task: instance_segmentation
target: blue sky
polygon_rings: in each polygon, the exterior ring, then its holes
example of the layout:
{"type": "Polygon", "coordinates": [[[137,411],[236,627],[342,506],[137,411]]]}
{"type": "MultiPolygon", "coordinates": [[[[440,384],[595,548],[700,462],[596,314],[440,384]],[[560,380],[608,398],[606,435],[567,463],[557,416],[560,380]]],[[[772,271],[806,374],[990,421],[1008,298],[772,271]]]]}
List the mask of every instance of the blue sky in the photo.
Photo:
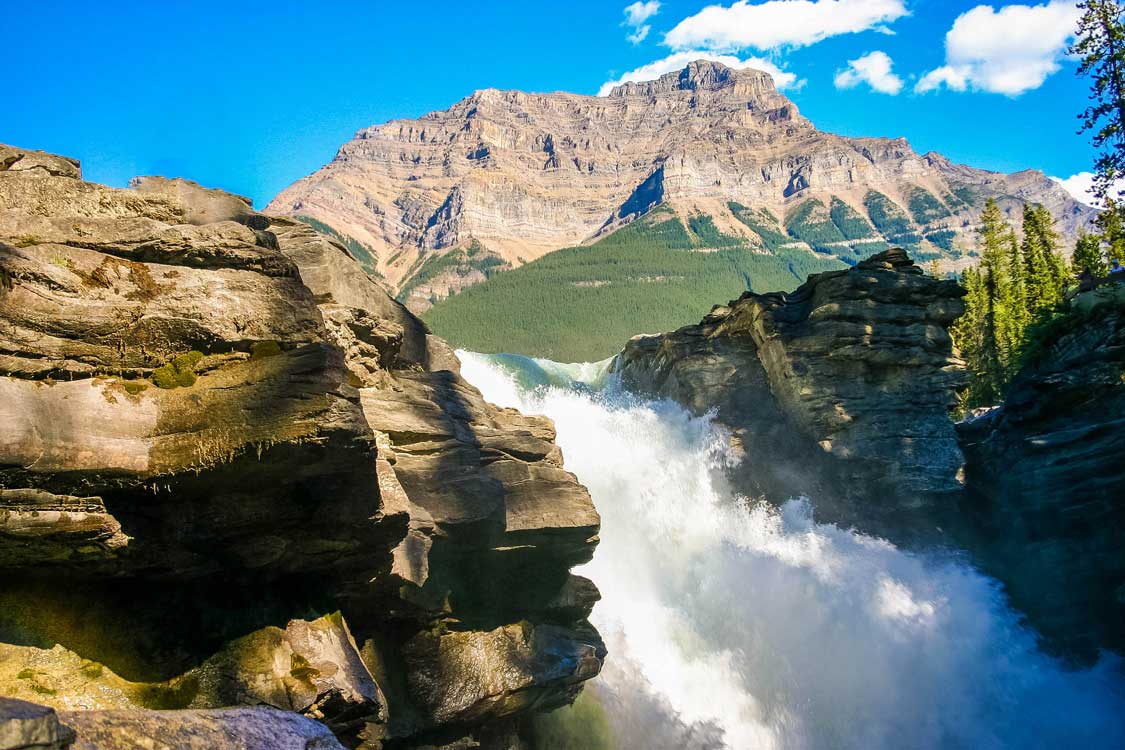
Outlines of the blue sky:
{"type": "Polygon", "coordinates": [[[73,2],[0,0],[0,15],[11,30],[0,49],[4,94],[0,101],[0,141],[81,158],[87,178],[120,186],[137,173],[181,176],[250,196],[261,206],[286,185],[322,165],[360,127],[446,107],[475,89],[488,87],[591,93],[634,70],[659,70],[689,56],[709,55],[775,70],[804,114],[824,130],[850,135],[906,137],[919,152],[934,150],[973,166],[1006,171],[1033,167],[1063,178],[1089,170],[1093,151],[1076,129],[1088,90],[1063,52],[1075,3],[1056,0],[1025,5],[932,0],[751,0],[639,2],[572,0],[566,3],[347,0],[314,2],[73,2]]]}

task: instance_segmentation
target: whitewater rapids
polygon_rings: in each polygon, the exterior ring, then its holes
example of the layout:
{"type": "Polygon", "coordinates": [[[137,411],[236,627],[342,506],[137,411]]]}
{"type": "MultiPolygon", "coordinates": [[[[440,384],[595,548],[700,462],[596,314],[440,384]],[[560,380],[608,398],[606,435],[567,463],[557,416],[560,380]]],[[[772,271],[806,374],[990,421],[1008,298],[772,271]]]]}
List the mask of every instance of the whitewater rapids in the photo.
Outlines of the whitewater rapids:
{"type": "MultiPolygon", "coordinates": [[[[1106,656],[1093,669],[1071,670],[1038,649],[1035,636],[1008,606],[997,583],[950,554],[909,554],[886,541],[811,521],[810,500],[793,500],[779,510],[748,504],[725,487],[717,468],[730,461],[723,432],[708,418],[695,418],[674,403],[639,400],[607,385],[606,365],[564,365],[508,355],[488,356],[459,351],[464,375],[491,402],[554,419],[566,465],[589,489],[602,518],[601,542],[591,563],[576,571],[594,580],[604,596],[591,617],[611,651],[604,672],[589,688],[601,707],[615,749],[700,748],[743,750],[846,748],[864,749],[1125,748],[1125,672],[1119,659],[1106,656]]],[[[603,746],[576,740],[574,748],[603,746]]]]}

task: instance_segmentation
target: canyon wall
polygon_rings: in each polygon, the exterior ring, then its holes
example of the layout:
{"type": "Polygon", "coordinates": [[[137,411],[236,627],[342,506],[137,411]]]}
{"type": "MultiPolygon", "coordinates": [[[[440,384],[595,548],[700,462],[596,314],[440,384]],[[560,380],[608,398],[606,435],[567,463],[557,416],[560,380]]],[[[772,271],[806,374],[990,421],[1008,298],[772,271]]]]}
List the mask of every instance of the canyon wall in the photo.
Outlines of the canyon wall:
{"type": "Polygon", "coordinates": [[[630,390],[675,399],[700,415],[715,408],[718,420],[732,430],[732,441],[744,459],[737,470],[742,491],[777,504],[802,495],[814,498],[820,519],[894,535],[930,535],[939,516],[950,511],[962,486],[957,475],[963,460],[949,415],[956,387],[964,381],[963,363],[955,356],[947,328],[964,309],[958,284],[925,275],[902,250],[889,250],[846,270],[816,274],[791,294],[747,294],[727,305],[717,307],[700,323],[668,334],[634,337],[612,364],[630,390]]]}
{"type": "Polygon", "coordinates": [[[1044,638],[1048,647],[1078,662],[1094,661],[1101,649],[1125,649],[1125,463],[1121,459],[1125,425],[1125,284],[1110,285],[1076,296],[1038,336],[1038,348],[1015,379],[1004,405],[956,424],[949,414],[966,373],[947,330],[964,308],[957,282],[928,277],[899,249],[878,254],[848,270],[814,275],[792,294],[746,294],[727,305],[716,307],[701,323],[662,335],[634,337],[612,363],[626,388],[647,395],[671,398],[700,415],[714,410],[742,461],[729,472],[736,488],[750,499],[778,504],[802,495],[812,500],[818,520],[854,527],[909,547],[968,551],[971,561],[1001,581],[1008,596],[1044,638]]]}
{"type": "Polygon", "coordinates": [[[1069,303],[1066,313],[1046,332],[1038,350],[1018,374],[1003,405],[958,426],[967,461],[966,476],[970,496],[964,506],[974,532],[971,543],[986,552],[986,561],[1005,582],[1013,600],[1053,639],[1094,659],[1099,647],[1125,651],[1125,363],[1125,285],[1119,282],[1079,295],[1069,303]]]}

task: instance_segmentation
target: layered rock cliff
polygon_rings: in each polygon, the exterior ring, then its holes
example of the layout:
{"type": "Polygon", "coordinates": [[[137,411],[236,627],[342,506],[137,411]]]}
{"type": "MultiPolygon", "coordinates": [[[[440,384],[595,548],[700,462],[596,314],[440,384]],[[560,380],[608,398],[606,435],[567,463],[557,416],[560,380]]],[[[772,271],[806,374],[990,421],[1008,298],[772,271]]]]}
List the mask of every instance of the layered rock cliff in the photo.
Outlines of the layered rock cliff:
{"type": "Polygon", "coordinates": [[[1077,296],[1067,311],[1044,335],[1040,350],[1016,377],[1004,404],[980,417],[962,422],[958,427],[967,461],[966,476],[969,492],[963,506],[972,523],[974,547],[984,551],[986,562],[1004,579],[1013,598],[1055,640],[1092,658],[1100,647],[1125,651],[1125,356],[1125,284],[1119,283],[1077,296]]]}
{"type": "MultiPolygon", "coordinates": [[[[591,583],[568,572],[592,555],[600,521],[586,490],[565,470],[549,421],[490,406],[459,375],[454,353],[361,271],[345,247],[300,222],[257,214],[244,199],[179,180],[140,178],[126,191],[84,182],[74,160],[0,145],[0,493],[0,695],[55,707],[83,748],[131,747],[129,737],[163,734],[194,748],[219,735],[241,747],[436,746],[516,746],[521,715],[568,703],[599,669],[605,650],[586,618],[599,594],[591,583]]],[[[4,710],[29,713],[42,728],[50,719],[10,702],[4,710]]]]}
{"type": "Polygon", "coordinates": [[[1023,202],[1042,203],[1060,220],[1059,228],[1069,239],[1094,216],[1042,173],[1030,171],[1004,175],[955,164],[937,154],[917,155],[904,139],[846,138],[818,131],[774,85],[768,73],[700,61],[650,82],[624,84],[605,97],[482,90],[447,109],[412,120],[396,120],[359,131],[328,165],[284,190],[268,205],[268,212],[304,217],[331,227],[366,249],[391,287],[416,311],[501,268],[518,265],[558,249],[595,240],[662,204],[685,217],[707,215],[719,230],[762,252],[777,253],[773,236],[780,235],[793,246],[854,262],[892,244],[907,246],[954,269],[973,263],[979,214],[987,197],[997,197],[1006,210],[1020,212],[1023,202]],[[477,246],[475,259],[464,251],[477,246]]]}
{"type": "Polygon", "coordinates": [[[878,254],[848,270],[816,274],[791,294],[744,294],[740,299],[714,309],[701,323],[666,334],[633,338],[611,365],[627,389],[673,399],[699,414],[715,409],[718,420],[732,430],[734,446],[743,454],[736,478],[742,492],[777,504],[799,496],[814,497],[819,518],[901,536],[929,535],[956,503],[962,457],[949,415],[956,387],[964,380],[963,363],[955,357],[947,328],[963,312],[962,291],[955,282],[938,280],[923,273],[901,249],[878,254]]]}

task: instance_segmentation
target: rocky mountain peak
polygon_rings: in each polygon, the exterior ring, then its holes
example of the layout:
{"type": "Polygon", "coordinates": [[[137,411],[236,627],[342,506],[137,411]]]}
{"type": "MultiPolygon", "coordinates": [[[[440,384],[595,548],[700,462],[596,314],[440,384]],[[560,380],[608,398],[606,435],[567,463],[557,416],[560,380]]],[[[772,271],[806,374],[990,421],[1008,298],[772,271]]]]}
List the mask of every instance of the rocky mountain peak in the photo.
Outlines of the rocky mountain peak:
{"type": "Polygon", "coordinates": [[[699,59],[652,81],[623,83],[606,96],[483,89],[445,109],[414,119],[395,120],[363,130],[328,165],[286,189],[269,204],[267,212],[309,218],[351,240],[400,297],[418,311],[466,286],[559,249],[598,241],[661,204],[685,218],[704,214],[727,236],[761,250],[775,235],[789,238],[773,250],[788,251],[791,245],[853,263],[878,248],[902,244],[953,271],[975,262],[976,224],[986,198],[997,197],[1006,211],[1017,212],[1024,201],[1044,204],[1060,219],[1059,234],[1071,240],[1093,215],[1040,174],[1003,175],[953,163],[937,155],[920,156],[904,139],[843,137],[819,131],[777,87],[769,73],[699,59]],[[738,219],[731,206],[748,207],[770,227],[738,219]]]}
{"type": "Polygon", "coordinates": [[[609,95],[612,99],[637,96],[651,97],[672,92],[689,91],[720,91],[733,96],[753,95],[758,96],[776,94],[776,88],[770,74],[764,71],[751,68],[736,70],[718,62],[706,60],[695,60],[679,70],[664,74],[654,81],[628,82],[614,87],[609,95]]]}

